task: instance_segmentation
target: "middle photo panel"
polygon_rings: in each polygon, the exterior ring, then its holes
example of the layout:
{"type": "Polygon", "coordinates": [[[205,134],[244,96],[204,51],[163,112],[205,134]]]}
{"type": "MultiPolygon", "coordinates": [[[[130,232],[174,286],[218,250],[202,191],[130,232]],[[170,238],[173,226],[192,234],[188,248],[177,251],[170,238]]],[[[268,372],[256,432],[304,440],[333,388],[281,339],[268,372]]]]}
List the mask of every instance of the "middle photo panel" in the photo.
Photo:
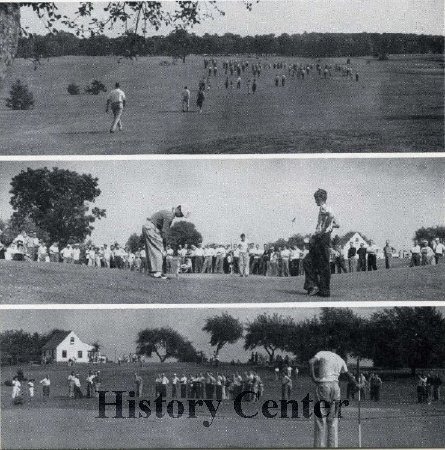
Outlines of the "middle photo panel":
{"type": "Polygon", "coordinates": [[[4,162],[0,163],[0,280],[3,286],[0,298],[2,304],[58,304],[111,303],[115,304],[280,303],[316,301],[434,301],[443,298],[444,273],[434,252],[439,236],[434,233],[443,216],[445,162],[442,158],[300,159],[253,159],[184,160],[4,162]],[[431,205],[425,215],[424,205],[431,205]]]}

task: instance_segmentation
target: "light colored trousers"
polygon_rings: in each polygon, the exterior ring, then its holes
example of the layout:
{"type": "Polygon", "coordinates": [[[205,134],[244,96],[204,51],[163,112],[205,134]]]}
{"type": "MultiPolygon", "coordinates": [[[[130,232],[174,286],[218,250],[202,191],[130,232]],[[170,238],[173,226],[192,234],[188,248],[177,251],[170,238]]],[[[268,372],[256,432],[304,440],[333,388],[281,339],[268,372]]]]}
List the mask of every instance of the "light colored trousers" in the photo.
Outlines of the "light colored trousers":
{"type": "Polygon", "coordinates": [[[123,103],[119,102],[115,103],[111,103],[111,107],[114,117],[110,131],[115,131],[117,127],[120,129],[122,129],[121,117],[123,112],[123,103]]]}
{"type": "Polygon", "coordinates": [[[164,249],[163,240],[160,232],[155,225],[151,222],[147,221],[147,222],[142,228],[143,235],[145,242],[145,246],[147,255],[147,259],[150,264],[150,272],[163,272],[163,253],[164,249]]]}
{"type": "Polygon", "coordinates": [[[249,275],[249,256],[248,252],[240,252],[239,255],[239,271],[241,276],[245,276],[249,275]]]}
{"type": "Polygon", "coordinates": [[[320,418],[315,414],[314,415],[315,422],[314,437],[314,448],[323,448],[327,447],[332,448],[338,448],[338,407],[340,400],[340,388],[338,382],[327,382],[317,384],[315,395],[318,401],[330,402],[330,407],[328,410],[328,404],[321,404],[321,412],[324,417],[320,418]]]}

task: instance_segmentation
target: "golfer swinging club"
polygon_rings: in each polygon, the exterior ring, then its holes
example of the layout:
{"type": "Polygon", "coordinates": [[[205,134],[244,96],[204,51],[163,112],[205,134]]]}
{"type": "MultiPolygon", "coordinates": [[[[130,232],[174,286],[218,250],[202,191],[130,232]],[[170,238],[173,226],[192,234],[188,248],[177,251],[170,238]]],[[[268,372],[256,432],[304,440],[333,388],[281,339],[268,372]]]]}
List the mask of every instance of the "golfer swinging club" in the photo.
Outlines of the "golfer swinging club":
{"type": "Polygon", "coordinates": [[[184,216],[181,209],[181,204],[171,210],[163,210],[155,213],[151,218],[147,218],[147,222],[142,228],[143,235],[145,242],[146,254],[150,269],[150,273],[153,278],[163,279],[167,279],[166,275],[163,272],[163,255],[165,251],[166,241],[167,234],[170,228],[172,223],[175,218],[188,217],[188,213],[184,216]]]}

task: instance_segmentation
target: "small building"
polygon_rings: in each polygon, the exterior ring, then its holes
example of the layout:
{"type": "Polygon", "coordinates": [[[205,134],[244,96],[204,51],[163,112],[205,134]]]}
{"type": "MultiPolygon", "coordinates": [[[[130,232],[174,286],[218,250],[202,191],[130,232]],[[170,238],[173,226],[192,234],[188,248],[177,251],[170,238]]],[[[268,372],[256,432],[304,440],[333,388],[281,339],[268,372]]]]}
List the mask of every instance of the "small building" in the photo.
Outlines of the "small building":
{"type": "MultiPolygon", "coordinates": [[[[361,244],[363,243],[365,248],[366,248],[370,245],[370,241],[366,240],[359,232],[349,232],[340,238],[339,245],[341,246],[341,250],[346,260],[347,259],[348,251],[350,247],[350,243],[352,243],[356,249],[359,249],[361,244]]],[[[377,250],[377,258],[379,259],[383,258],[383,252],[380,246],[377,250]]]]}
{"type": "Polygon", "coordinates": [[[69,362],[70,360],[77,363],[88,363],[94,350],[94,347],[81,341],[77,335],[72,331],[56,331],[48,341],[42,348],[42,360],[47,363],[54,362],[69,362]]]}

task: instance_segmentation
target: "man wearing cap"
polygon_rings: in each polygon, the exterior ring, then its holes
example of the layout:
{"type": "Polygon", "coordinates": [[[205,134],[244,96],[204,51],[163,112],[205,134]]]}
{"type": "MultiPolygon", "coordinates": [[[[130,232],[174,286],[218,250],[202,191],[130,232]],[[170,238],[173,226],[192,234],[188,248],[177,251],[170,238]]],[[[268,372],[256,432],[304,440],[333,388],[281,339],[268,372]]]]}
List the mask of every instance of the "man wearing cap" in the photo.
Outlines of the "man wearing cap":
{"type": "Polygon", "coordinates": [[[106,109],[107,114],[110,106],[114,116],[112,124],[110,129],[110,133],[114,133],[117,127],[122,130],[121,116],[126,105],[126,97],[124,92],[120,88],[120,84],[116,82],[115,87],[110,93],[107,100],[106,109]]]}
{"type": "Polygon", "coordinates": [[[151,218],[148,218],[146,223],[142,228],[144,238],[148,264],[149,264],[149,271],[154,278],[159,278],[166,279],[166,277],[163,273],[163,253],[165,252],[166,238],[169,230],[174,219],[177,218],[184,217],[181,208],[181,204],[171,210],[164,210],[156,212],[151,218]]]}
{"type": "Polygon", "coordinates": [[[327,197],[327,192],[322,189],[318,189],[314,195],[315,202],[319,209],[317,224],[315,232],[311,239],[309,253],[304,259],[303,264],[306,276],[304,286],[310,296],[330,297],[330,280],[331,276],[330,265],[330,253],[331,233],[334,228],[339,228],[339,225],[335,217],[331,208],[326,205],[327,197]]]}

